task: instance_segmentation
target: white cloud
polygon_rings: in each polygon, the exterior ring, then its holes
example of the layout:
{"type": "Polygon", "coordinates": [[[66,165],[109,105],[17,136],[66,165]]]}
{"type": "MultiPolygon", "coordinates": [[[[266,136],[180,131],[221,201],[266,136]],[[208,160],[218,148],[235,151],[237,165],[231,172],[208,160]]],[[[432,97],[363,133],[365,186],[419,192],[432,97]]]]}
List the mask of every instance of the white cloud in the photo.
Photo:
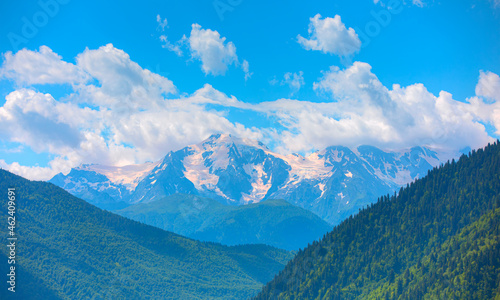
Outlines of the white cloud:
{"type": "Polygon", "coordinates": [[[163,43],[161,47],[173,52],[178,56],[182,56],[183,54],[183,52],[181,48],[184,41],[184,39],[182,39],[179,41],[175,43],[171,43],[166,35],[161,35],[160,37],[160,41],[164,42],[163,43]]]}
{"type": "Polygon", "coordinates": [[[11,92],[6,98],[6,102],[0,109],[0,138],[21,144],[30,148],[37,153],[48,153],[58,156],[49,163],[49,167],[25,166],[15,163],[8,165],[4,161],[0,161],[0,166],[27,178],[40,180],[49,178],[59,172],[68,172],[70,168],[81,162],[81,157],[78,153],[81,146],[85,139],[85,131],[92,127],[99,127],[100,113],[87,108],[80,108],[77,104],[59,102],[50,95],[37,92],[30,89],[21,89],[11,92]]]}
{"type": "Polygon", "coordinates": [[[164,32],[166,26],[168,29],[168,22],[166,18],[165,17],[162,21],[161,15],[160,17],[159,13],[156,17],[156,18],[158,25],[157,30],[164,32]]]}
{"type": "Polygon", "coordinates": [[[202,70],[206,75],[210,74],[215,76],[224,75],[227,71],[229,66],[234,65],[243,69],[245,81],[253,75],[249,70],[249,63],[247,60],[239,61],[234,43],[230,41],[226,41],[226,38],[221,36],[217,31],[209,29],[204,29],[198,24],[192,24],[192,29],[188,38],[184,35],[178,42],[171,43],[166,35],[161,35],[160,40],[163,48],[173,52],[178,56],[182,56],[184,47],[190,54],[192,59],[200,61],[202,70]]]}
{"type": "Polygon", "coordinates": [[[321,20],[321,15],[319,13],[312,18],[311,17],[308,31],[309,35],[309,39],[305,38],[300,35],[297,36],[298,43],[306,50],[316,50],[321,51],[324,53],[334,54],[340,56],[349,56],[359,51],[361,46],[361,41],[353,28],[347,29],[341,20],[341,16],[337,15],[333,18],[327,17],[321,20]]]}
{"type": "Polygon", "coordinates": [[[238,105],[236,98],[227,96],[207,85],[190,96],[178,99],[168,99],[166,96],[176,92],[175,85],[166,78],[142,68],[123,51],[109,44],[94,50],[87,49],[77,57],[77,69],[85,72],[95,80],[73,86],[74,92],[63,99],[57,100],[49,94],[44,94],[31,89],[19,89],[12,92],[6,97],[6,102],[0,109],[0,139],[21,144],[38,153],[48,153],[55,157],[47,167],[31,166],[23,166],[17,163],[8,164],[4,161],[0,162],[1,166],[23,176],[33,179],[48,179],[59,172],[67,173],[70,169],[81,163],[98,163],[112,165],[122,165],[157,160],[164,156],[168,151],[180,149],[188,144],[198,142],[215,132],[227,132],[237,135],[263,138],[258,128],[248,128],[236,122],[227,121],[224,111],[210,110],[204,108],[209,103],[224,106],[238,105]]]}
{"type": "Polygon", "coordinates": [[[245,74],[245,81],[249,79],[253,74],[253,72],[250,72],[249,69],[249,62],[247,60],[243,60],[242,65],[242,69],[245,74]]]}
{"type": "Polygon", "coordinates": [[[278,119],[283,126],[287,128],[284,132],[280,132],[278,137],[283,151],[308,151],[334,145],[356,146],[362,144],[369,144],[384,148],[398,148],[423,145],[456,150],[469,146],[474,148],[482,146],[492,140],[485,131],[484,125],[478,122],[487,120],[474,115],[474,106],[453,99],[449,93],[442,92],[436,97],[421,84],[416,84],[403,88],[396,84],[391,90],[382,85],[375,75],[371,72],[371,66],[365,63],[357,62],[345,70],[331,68],[314,86],[317,91],[325,92],[335,102],[317,103],[284,99],[259,104],[259,109],[278,119]]]}
{"type": "Polygon", "coordinates": [[[219,32],[208,29],[202,29],[199,24],[193,24],[190,36],[188,39],[189,46],[191,51],[191,56],[195,59],[202,61],[202,69],[205,74],[220,75],[224,75],[229,65],[236,64],[239,62],[236,53],[236,46],[231,42],[226,42],[226,37],[221,37],[219,32]]]}
{"type": "MultiPolygon", "coordinates": [[[[230,122],[222,111],[204,109],[206,104],[215,104],[225,107],[242,104],[233,97],[229,97],[207,85],[187,98],[173,99],[163,102],[155,108],[135,110],[126,114],[115,112],[108,107],[101,107],[100,111],[87,108],[82,108],[77,105],[57,101],[52,96],[25,89],[12,92],[8,95],[6,104],[0,108],[0,138],[25,145],[39,153],[50,153],[56,156],[47,167],[22,166],[17,163],[9,164],[0,162],[1,166],[30,179],[48,179],[60,172],[67,173],[71,168],[83,163],[97,163],[109,165],[123,165],[158,160],[171,150],[177,150],[190,144],[199,142],[215,132],[231,133],[237,136],[251,136],[262,140],[263,136],[258,128],[248,128],[236,122],[230,122]]],[[[76,95],[72,98],[79,102],[85,100],[76,95]]]]}
{"type": "Polygon", "coordinates": [[[96,50],[91,50],[87,49],[82,53],[77,56],[77,65],[100,82],[100,86],[90,85],[81,86],[79,90],[81,96],[95,105],[112,108],[115,111],[133,111],[139,109],[153,108],[161,104],[164,100],[164,96],[168,94],[175,94],[177,91],[172,81],[166,78],[141,67],[130,59],[129,55],[122,50],[115,48],[111,43],[96,50]]]}
{"type": "Polygon", "coordinates": [[[485,72],[481,71],[478,83],[476,86],[476,96],[467,99],[471,106],[473,115],[479,120],[483,120],[493,125],[496,129],[496,134],[500,136],[500,78],[497,74],[490,72],[485,72]]]}
{"type": "Polygon", "coordinates": [[[299,71],[299,73],[291,73],[289,72],[284,74],[284,80],[285,84],[289,85],[290,88],[293,94],[299,91],[301,87],[305,84],[302,71],[299,71]]]}
{"type": "Polygon", "coordinates": [[[313,88],[318,92],[324,92],[329,93],[331,98],[342,102],[351,104],[356,113],[361,114],[368,110],[373,111],[378,111],[383,108],[384,115],[388,117],[387,122],[394,122],[398,121],[402,123],[411,121],[411,119],[408,114],[397,109],[397,104],[393,102],[389,95],[389,91],[378,79],[371,71],[371,65],[361,62],[355,62],[352,66],[342,71],[337,67],[333,67],[328,71],[323,73],[324,75],[319,82],[313,83],[313,88]]]}
{"type": "Polygon", "coordinates": [[[68,169],[64,168],[58,168],[54,163],[49,167],[29,166],[25,166],[21,165],[17,162],[14,162],[11,164],[6,163],[3,159],[0,159],[0,168],[8,170],[13,173],[31,180],[46,180],[51,178],[46,175],[51,174],[49,175],[55,174],[54,175],[60,172],[68,172],[71,168],[68,169]]]}
{"type": "Polygon", "coordinates": [[[237,100],[238,99],[234,96],[229,97],[222,92],[215,89],[209,84],[205,84],[204,87],[196,91],[193,96],[186,99],[187,103],[206,104],[218,104],[222,106],[231,107],[245,108],[249,108],[252,106],[237,100]]]}
{"type": "Polygon", "coordinates": [[[486,72],[480,71],[480,78],[475,91],[477,96],[485,97],[500,102],[500,78],[497,74],[490,72],[486,72]]]}
{"type": "Polygon", "coordinates": [[[85,122],[85,118],[90,118],[89,111],[79,109],[76,105],[57,102],[51,95],[39,93],[32,90],[22,89],[13,92],[7,95],[5,104],[0,109],[0,137],[26,145],[38,152],[47,151],[53,153],[63,153],[68,149],[78,146],[82,137],[78,129],[79,122],[85,122]]]}
{"type": "Polygon", "coordinates": [[[48,84],[74,84],[84,82],[88,79],[88,75],[83,72],[73,64],[63,61],[61,56],[58,55],[46,46],[41,46],[38,51],[32,51],[23,49],[14,54],[10,51],[5,53],[3,57],[3,64],[0,70],[0,78],[3,77],[13,80],[19,85],[48,84]]]}
{"type": "Polygon", "coordinates": [[[299,71],[298,73],[293,72],[295,73],[288,72],[284,74],[283,78],[284,79],[280,81],[275,78],[269,82],[272,86],[277,84],[284,85],[288,85],[290,89],[292,95],[296,94],[301,88],[305,83],[303,76],[303,72],[299,71]]]}
{"type": "MultiPolygon", "coordinates": [[[[184,37],[180,40],[174,43],[170,42],[166,34],[161,34],[159,38],[162,43],[162,48],[164,48],[175,53],[178,56],[182,56],[183,52],[181,48],[186,38],[184,37]]],[[[160,15],[159,14],[156,16],[156,20],[158,24],[157,29],[157,31],[164,32],[166,27],[167,29],[168,27],[168,22],[166,18],[162,19],[160,15]]]]}
{"type": "MultiPolygon", "coordinates": [[[[189,144],[198,142],[217,131],[267,141],[272,140],[277,146],[276,150],[284,152],[305,152],[333,145],[354,146],[368,144],[384,148],[399,148],[417,145],[428,145],[456,150],[468,146],[475,148],[483,146],[491,140],[481,122],[488,122],[500,129],[500,116],[498,76],[490,72],[481,72],[476,90],[477,95],[466,102],[455,101],[449,93],[442,92],[436,97],[421,84],[402,87],[395,85],[390,89],[384,86],[373,73],[369,64],[358,62],[343,70],[332,66],[313,86],[317,92],[325,94],[331,100],[322,103],[285,99],[253,104],[244,102],[231,95],[227,95],[207,84],[191,95],[172,99],[175,87],[170,80],[142,68],[125,53],[109,44],[94,50],[87,49],[77,57],[76,69],[89,75],[93,80],[73,85],[73,93],[62,99],[38,92],[31,88],[21,88],[10,93],[0,111],[0,139],[18,144],[39,153],[47,153],[55,157],[46,167],[28,166],[0,161],[0,166],[32,179],[47,179],[59,172],[65,172],[81,163],[98,163],[112,165],[120,165],[158,160],[171,150],[177,150],[189,144]],[[262,114],[281,124],[282,128],[245,126],[229,119],[227,108],[236,108],[262,114]]],[[[298,89],[304,84],[302,72],[285,74],[282,82],[298,89]]],[[[57,66],[61,61],[53,61],[57,66]]]]}

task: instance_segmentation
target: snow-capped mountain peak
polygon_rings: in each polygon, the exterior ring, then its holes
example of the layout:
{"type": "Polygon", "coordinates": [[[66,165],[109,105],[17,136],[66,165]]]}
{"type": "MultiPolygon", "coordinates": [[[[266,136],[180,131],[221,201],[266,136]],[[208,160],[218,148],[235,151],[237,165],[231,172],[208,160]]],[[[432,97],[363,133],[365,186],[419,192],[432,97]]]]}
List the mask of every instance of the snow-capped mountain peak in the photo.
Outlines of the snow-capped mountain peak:
{"type": "MultiPolygon", "coordinates": [[[[201,142],[167,154],[161,162],[121,167],[109,167],[97,165],[85,165],[75,169],[66,176],[59,174],[50,181],[93,203],[101,201],[123,201],[131,204],[141,202],[150,202],[175,193],[195,194],[213,198],[225,204],[240,205],[257,202],[272,198],[282,199],[312,211],[330,223],[335,223],[354,212],[359,208],[375,201],[379,196],[397,191],[399,187],[425,175],[429,169],[443,162],[443,157],[435,151],[424,147],[415,147],[398,151],[385,151],[372,146],[362,146],[352,149],[341,146],[332,146],[305,156],[297,154],[284,155],[273,152],[260,142],[250,139],[240,138],[227,134],[215,134],[201,142]]],[[[445,154],[447,159],[451,158],[449,153],[445,154]]]]}

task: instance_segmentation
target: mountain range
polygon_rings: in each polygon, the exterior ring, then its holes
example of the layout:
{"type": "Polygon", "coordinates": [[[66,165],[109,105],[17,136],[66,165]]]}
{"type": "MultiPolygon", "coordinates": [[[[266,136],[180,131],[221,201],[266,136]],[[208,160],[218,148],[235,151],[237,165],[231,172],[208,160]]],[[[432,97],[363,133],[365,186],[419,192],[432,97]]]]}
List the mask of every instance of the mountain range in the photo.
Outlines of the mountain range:
{"type": "Polygon", "coordinates": [[[50,181],[71,193],[99,207],[111,210],[121,209],[134,204],[151,202],[178,193],[188,194],[211,198],[227,205],[243,205],[260,202],[269,199],[283,199],[294,205],[311,211],[329,223],[334,225],[371,203],[380,196],[397,191],[400,187],[425,175],[428,171],[456,154],[443,153],[423,147],[417,147],[396,151],[384,151],[372,146],[360,146],[353,149],[341,146],[333,146],[304,156],[299,154],[283,155],[272,151],[260,142],[251,139],[239,138],[226,134],[216,134],[201,142],[176,151],[170,151],[161,161],[121,167],[114,167],[98,165],[83,165],[73,169],[67,174],[57,174],[50,181]]]}
{"type": "MultiPolygon", "coordinates": [[[[15,208],[16,266],[17,291],[15,295],[7,293],[7,280],[2,285],[1,299],[106,299],[110,298],[163,299],[302,299],[499,299],[500,292],[500,141],[488,146],[429,170],[425,176],[408,184],[392,196],[386,195],[344,220],[319,240],[298,251],[294,257],[291,252],[264,245],[223,246],[217,243],[196,241],[161,229],[131,220],[93,206],[50,183],[30,181],[0,169],[0,190],[15,190],[15,208]]],[[[258,229],[250,221],[258,215],[257,223],[270,224],[277,233],[282,222],[286,228],[297,214],[301,218],[307,213],[283,200],[267,199],[241,206],[230,206],[198,195],[177,193],[160,199],[141,201],[117,211],[125,214],[128,210],[140,218],[142,211],[149,217],[157,211],[159,222],[167,221],[194,235],[208,230],[217,239],[220,233],[234,235],[246,231],[258,229]],[[216,215],[219,219],[207,220],[216,215]]],[[[0,217],[7,219],[11,211],[8,200],[0,203],[0,217]]],[[[11,251],[5,246],[0,251],[0,258],[6,261],[11,251]]],[[[156,164],[143,178],[136,181],[138,187],[160,164],[156,164]]],[[[0,272],[9,273],[8,264],[0,264],[0,272]]],[[[7,236],[0,236],[0,244],[8,244],[7,236]]],[[[123,185],[134,183],[124,176],[123,185]]],[[[313,222],[320,219],[309,213],[313,222]]],[[[284,239],[295,238],[291,234],[284,239]]]]}

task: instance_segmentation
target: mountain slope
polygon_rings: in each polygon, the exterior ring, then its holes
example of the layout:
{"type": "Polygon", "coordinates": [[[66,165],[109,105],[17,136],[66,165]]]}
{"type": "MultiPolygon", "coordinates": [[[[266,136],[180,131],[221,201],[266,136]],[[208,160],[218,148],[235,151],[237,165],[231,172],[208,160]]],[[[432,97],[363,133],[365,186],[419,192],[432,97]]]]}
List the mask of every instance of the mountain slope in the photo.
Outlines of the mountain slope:
{"type": "MultiPolygon", "coordinates": [[[[46,297],[58,299],[108,298],[129,299],[243,299],[255,294],[265,281],[270,280],[291,256],[287,252],[263,245],[228,247],[217,244],[199,242],[115,215],[97,208],[51,184],[42,182],[32,182],[0,169],[0,190],[6,192],[9,187],[16,187],[16,234],[18,241],[16,267],[19,272],[17,276],[19,294],[24,294],[23,299],[39,299],[40,292],[46,297]],[[44,288],[33,291],[32,287],[44,288]]],[[[1,201],[0,218],[7,220],[7,201],[1,201]]],[[[2,298],[9,296],[5,280],[0,287],[2,298]]],[[[7,275],[7,263],[1,263],[0,271],[7,275]]],[[[0,247],[1,258],[7,255],[7,247],[0,247]]],[[[7,245],[6,235],[1,235],[0,242],[7,245]]]]}
{"type": "Polygon", "coordinates": [[[344,221],[322,240],[301,251],[297,255],[273,281],[269,282],[255,299],[498,299],[500,295],[500,231],[499,224],[500,194],[500,146],[498,142],[467,156],[462,156],[458,162],[453,161],[433,170],[426,176],[400,191],[397,197],[383,197],[375,204],[344,221]]]}
{"type": "Polygon", "coordinates": [[[192,195],[174,194],[163,199],[147,203],[140,203],[115,212],[128,218],[199,240],[217,242],[227,245],[250,244],[256,244],[260,243],[288,250],[297,250],[305,247],[311,242],[320,238],[331,229],[330,225],[312,213],[299,207],[294,206],[283,200],[268,200],[254,204],[242,206],[233,206],[223,205],[212,199],[192,195]]]}
{"type": "Polygon", "coordinates": [[[499,268],[500,264],[500,208],[496,208],[483,216],[477,221],[466,227],[449,239],[441,246],[422,258],[421,262],[408,268],[405,272],[395,277],[393,282],[385,284],[368,294],[368,298],[382,298],[392,294],[401,295],[405,297],[415,296],[416,299],[425,297],[437,299],[451,299],[455,298],[470,299],[498,299],[500,292],[499,268]]]}
{"type": "Polygon", "coordinates": [[[201,142],[167,154],[159,163],[133,167],[142,170],[150,170],[149,173],[141,172],[136,176],[128,176],[125,183],[113,168],[93,165],[78,168],[67,175],[59,174],[54,177],[51,182],[100,207],[108,209],[113,208],[108,202],[133,204],[151,202],[176,193],[191,194],[214,199],[224,204],[235,205],[242,205],[254,203],[269,199],[282,199],[313,212],[331,224],[337,224],[363,207],[373,202],[379,196],[396,191],[399,187],[425,175],[427,171],[442,162],[437,153],[426,148],[416,147],[399,151],[385,151],[369,146],[362,146],[352,149],[340,146],[333,146],[306,156],[296,154],[284,155],[273,152],[258,141],[238,138],[227,134],[216,134],[201,142]],[[96,172],[104,177],[96,181],[96,172]]]}
{"type": "Polygon", "coordinates": [[[305,247],[314,240],[318,240],[331,229],[330,225],[311,212],[305,210],[294,206],[283,200],[267,200],[259,203],[242,206],[237,207],[211,225],[204,228],[193,234],[192,237],[198,239],[220,242],[226,244],[226,240],[231,244],[261,243],[288,250],[297,250],[305,247]]]}

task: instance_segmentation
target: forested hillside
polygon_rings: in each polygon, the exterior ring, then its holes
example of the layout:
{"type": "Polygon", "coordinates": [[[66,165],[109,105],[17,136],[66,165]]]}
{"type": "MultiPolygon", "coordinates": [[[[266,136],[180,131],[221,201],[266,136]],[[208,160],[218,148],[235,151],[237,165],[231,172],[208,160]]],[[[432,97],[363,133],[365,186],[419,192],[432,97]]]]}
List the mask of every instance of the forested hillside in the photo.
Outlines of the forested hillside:
{"type": "Polygon", "coordinates": [[[263,245],[228,247],[217,244],[199,242],[101,210],[72,195],[50,183],[30,181],[0,169],[0,191],[3,195],[0,207],[0,219],[5,221],[0,239],[1,245],[7,245],[8,230],[7,225],[8,202],[7,198],[8,188],[15,188],[16,226],[15,231],[17,239],[16,258],[16,294],[7,291],[7,246],[0,247],[0,272],[4,277],[0,285],[0,299],[45,299],[244,299],[256,294],[263,284],[271,279],[292,256],[287,252],[263,245]]]}
{"type": "Polygon", "coordinates": [[[458,162],[453,161],[431,171],[423,178],[400,190],[397,196],[384,196],[376,203],[343,222],[321,240],[301,251],[274,280],[267,284],[255,299],[442,299],[500,299],[500,145],[498,142],[459,158],[458,162]]]}
{"type": "Polygon", "coordinates": [[[241,206],[232,206],[224,205],[215,200],[193,195],[176,194],[148,203],[141,203],[113,212],[134,220],[202,241],[218,242],[227,245],[252,244],[264,244],[287,250],[295,250],[306,247],[308,243],[319,239],[326,233],[332,229],[330,225],[311,212],[293,205],[283,200],[268,200],[257,203],[241,206]]]}

